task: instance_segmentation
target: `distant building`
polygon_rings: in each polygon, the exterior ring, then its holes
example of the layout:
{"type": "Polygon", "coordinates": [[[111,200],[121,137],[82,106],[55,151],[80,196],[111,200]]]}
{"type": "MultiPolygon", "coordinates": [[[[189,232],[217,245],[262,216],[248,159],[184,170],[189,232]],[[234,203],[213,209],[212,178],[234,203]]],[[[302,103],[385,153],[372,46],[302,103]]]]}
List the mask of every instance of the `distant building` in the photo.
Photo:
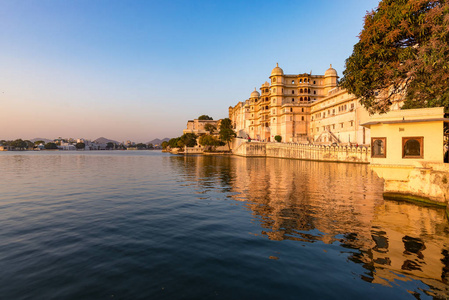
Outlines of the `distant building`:
{"type": "Polygon", "coordinates": [[[216,127],[218,133],[218,128],[220,121],[221,120],[201,120],[196,119],[192,120],[187,121],[187,128],[183,130],[183,133],[193,133],[197,135],[201,135],[209,133],[205,130],[205,124],[210,124],[216,127]]]}
{"type": "MultiPolygon", "coordinates": [[[[356,97],[345,90],[338,87],[338,76],[336,70],[331,67],[322,75],[314,75],[306,73],[287,75],[277,64],[269,76],[270,82],[266,82],[260,86],[261,94],[255,89],[250,95],[249,99],[239,102],[234,106],[229,107],[229,117],[232,121],[238,137],[267,141],[274,141],[274,137],[278,135],[282,137],[282,142],[304,142],[323,144],[370,144],[370,138],[369,129],[359,125],[369,120],[369,114],[361,105],[356,97]]],[[[400,105],[400,100],[392,105],[392,109],[398,109],[400,105]]]]}

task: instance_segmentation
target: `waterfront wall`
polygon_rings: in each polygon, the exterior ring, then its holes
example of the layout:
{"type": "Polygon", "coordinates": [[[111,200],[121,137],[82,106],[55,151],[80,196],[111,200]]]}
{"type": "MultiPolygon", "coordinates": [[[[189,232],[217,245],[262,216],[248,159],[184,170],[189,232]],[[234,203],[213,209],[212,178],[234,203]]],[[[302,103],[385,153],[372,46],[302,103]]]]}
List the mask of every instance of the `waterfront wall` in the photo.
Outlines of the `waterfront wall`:
{"type": "Polygon", "coordinates": [[[371,155],[370,148],[361,146],[357,147],[345,146],[332,146],[316,145],[289,143],[276,143],[254,142],[249,142],[240,140],[233,144],[233,154],[240,156],[251,157],[271,157],[319,161],[338,162],[363,163],[368,164],[371,155]]]}
{"type": "Polygon", "coordinates": [[[426,163],[422,168],[412,167],[408,168],[400,166],[394,167],[386,165],[373,165],[372,168],[380,177],[384,178],[385,182],[384,187],[385,197],[390,198],[408,198],[411,200],[416,200],[445,206],[449,206],[449,164],[441,163],[426,163]]]}

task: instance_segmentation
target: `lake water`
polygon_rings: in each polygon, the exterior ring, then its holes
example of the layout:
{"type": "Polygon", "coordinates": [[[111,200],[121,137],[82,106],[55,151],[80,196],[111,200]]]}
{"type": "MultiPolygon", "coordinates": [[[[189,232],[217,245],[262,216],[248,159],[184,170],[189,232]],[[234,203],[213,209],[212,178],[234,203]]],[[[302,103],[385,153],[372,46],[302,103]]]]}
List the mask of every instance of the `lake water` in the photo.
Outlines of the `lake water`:
{"type": "Polygon", "coordinates": [[[449,224],[443,209],[382,199],[383,182],[365,165],[327,163],[280,159],[246,158],[223,156],[176,156],[154,151],[41,152],[2,152],[0,156],[0,299],[416,299],[449,298],[449,224]]]}

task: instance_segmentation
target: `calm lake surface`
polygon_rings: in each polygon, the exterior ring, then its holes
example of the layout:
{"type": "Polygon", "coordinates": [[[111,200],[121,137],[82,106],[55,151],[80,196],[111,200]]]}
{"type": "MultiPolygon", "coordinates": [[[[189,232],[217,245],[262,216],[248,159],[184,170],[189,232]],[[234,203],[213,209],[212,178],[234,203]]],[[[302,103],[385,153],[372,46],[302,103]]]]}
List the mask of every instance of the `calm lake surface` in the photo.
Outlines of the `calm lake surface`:
{"type": "Polygon", "coordinates": [[[449,295],[449,223],[442,209],[382,199],[383,182],[365,165],[327,163],[280,159],[250,158],[211,156],[176,156],[154,151],[41,152],[4,152],[0,154],[0,299],[430,299],[447,299],[449,295]]]}

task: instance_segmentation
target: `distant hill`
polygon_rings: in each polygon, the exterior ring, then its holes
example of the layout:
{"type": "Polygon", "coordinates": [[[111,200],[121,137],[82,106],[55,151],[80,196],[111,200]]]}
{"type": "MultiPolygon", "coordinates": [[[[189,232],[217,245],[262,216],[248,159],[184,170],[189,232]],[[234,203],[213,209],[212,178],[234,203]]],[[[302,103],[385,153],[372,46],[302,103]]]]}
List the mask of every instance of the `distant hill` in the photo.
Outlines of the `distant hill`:
{"type": "Polygon", "coordinates": [[[44,141],[45,143],[52,142],[53,142],[53,140],[44,138],[33,138],[35,139],[30,139],[30,141],[34,143],[34,142],[39,141],[44,141]]]}
{"type": "Polygon", "coordinates": [[[121,144],[117,141],[113,140],[102,137],[100,137],[93,141],[94,142],[98,144],[108,144],[106,143],[111,142],[115,144],[121,144]]]}
{"type": "Polygon", "coordinates": [[[165,139],[160,140],[162,139],[155,139],[146,143],[147,144],[152,143],[150,144],[157,145],[161,145],[162,142],[167,141],[167,142],[171,139],[169,138],[163,138],[165,139]]]}

